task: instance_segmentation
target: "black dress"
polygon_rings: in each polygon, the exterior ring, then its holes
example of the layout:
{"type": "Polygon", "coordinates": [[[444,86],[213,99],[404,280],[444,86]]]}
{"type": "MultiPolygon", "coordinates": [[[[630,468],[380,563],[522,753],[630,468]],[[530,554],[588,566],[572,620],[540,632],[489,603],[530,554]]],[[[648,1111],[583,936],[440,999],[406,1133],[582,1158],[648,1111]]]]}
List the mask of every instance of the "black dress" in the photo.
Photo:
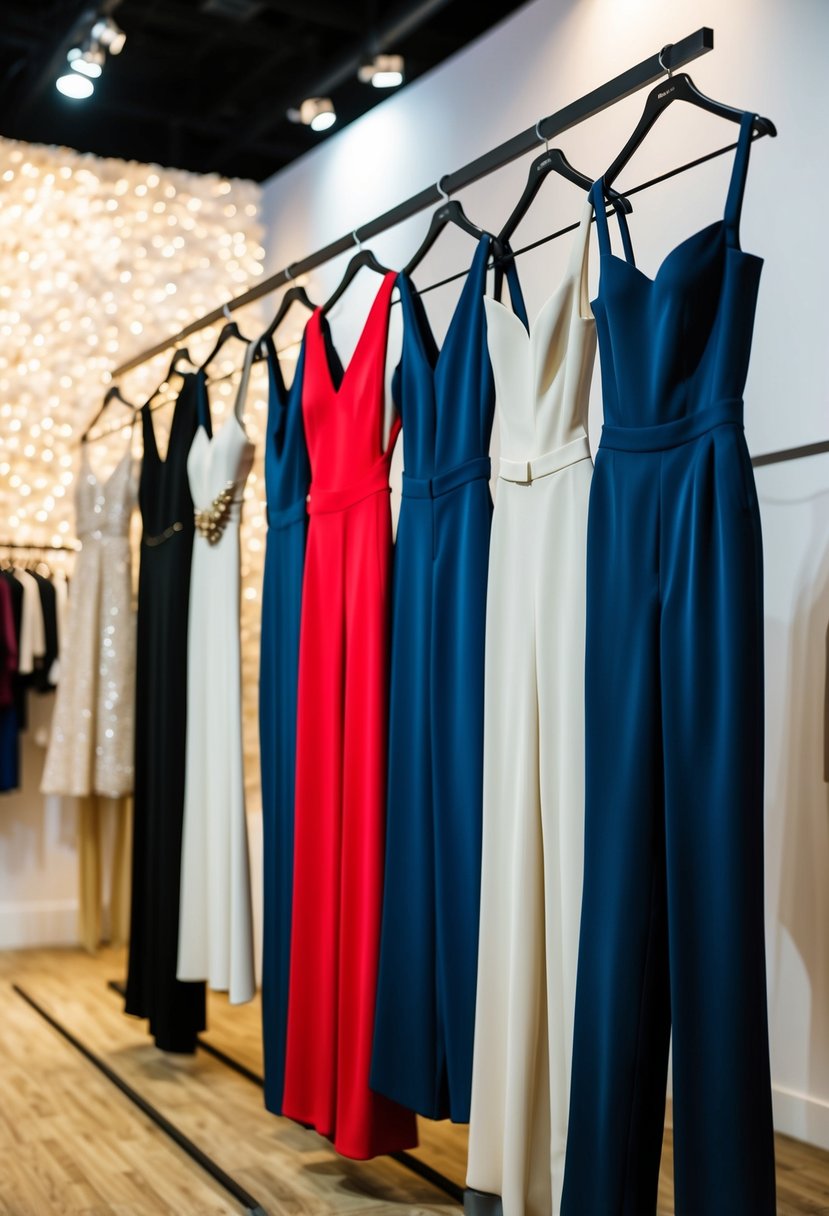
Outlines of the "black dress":
{"type": "Polygon", "coordinates": [[[205,1027],[205,990],[203,982],[179,982],[176,978],[185,762],[188,608],[194,515],[187,474],[187,457],[206,399],[201,373],[186,376],[175,407],[165,461],[160,459],[149,407],[142,409],[144,455],[139,487],[139,505],[143,521],[138,597],[134,812],[131,925],[126,1012],[148,1018],[157,1047],[170,1052],[194,1052],[197,1033],[205,1027]]]}

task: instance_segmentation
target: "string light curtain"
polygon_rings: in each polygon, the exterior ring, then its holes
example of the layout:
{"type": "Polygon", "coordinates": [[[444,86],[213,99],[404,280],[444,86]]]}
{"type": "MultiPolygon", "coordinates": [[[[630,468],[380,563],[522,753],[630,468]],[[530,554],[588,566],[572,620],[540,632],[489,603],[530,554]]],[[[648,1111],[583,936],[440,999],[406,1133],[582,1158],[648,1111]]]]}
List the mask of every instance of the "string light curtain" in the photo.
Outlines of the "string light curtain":
{"type": "MultiPolygon", "coordinates": [[[[74,539],[74,480],[78,466],[78,442],[110,381],[110,370],[136,351],[150,346],[254,283],[263,270],[262,229],[258,219],[261,189],[254,183],[81,154],[73,151],[0,139],[0,538],[39,544],[64,544],[74,539]]],[[[261,573],[266,525],[262,460],[267,388],[265,368],[257,367],[248,396],[249,431],[257,447],[257,462],[247,487],[243,536],[243,648],[247,769],[252,805],[257,806],[256,697],[261,573]]],[[[243,351],[239,343],[229,343],[211,366],[214,425],[219,425],[231,407],[243,351]]],[[[125,408],[114,402],[99,424],[113,433],[90,449],[94,469],[106,476],[124,450],[129,431],[116,428],[130,418],[125,408]]],[[[121,386],[128,400],[141,404],[167,371],[172,351],[130,373],[121,386]]],[[[268,301],[235,314],[243,333],[252,337],[265,327],[268,301]]],[[[215,341],[219,328],[202,331],[187,345],[195,360],[203,359],[215,341]]],[[[171,410],[162,407],[154,416],[161,444],[165,445],[171,410]]]]}

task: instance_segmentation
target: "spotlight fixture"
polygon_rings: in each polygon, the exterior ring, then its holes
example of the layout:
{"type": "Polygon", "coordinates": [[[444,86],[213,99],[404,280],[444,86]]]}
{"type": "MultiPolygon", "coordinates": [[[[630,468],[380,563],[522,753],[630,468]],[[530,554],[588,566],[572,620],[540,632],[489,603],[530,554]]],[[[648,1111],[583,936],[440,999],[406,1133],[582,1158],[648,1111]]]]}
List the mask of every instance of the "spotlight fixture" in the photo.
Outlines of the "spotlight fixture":
{"type": "Polygon", "coordinates": [[[65,96],[76,100],[85,99],[91,96],[94,91],[94,83],[88,76],[71,71],[56,79],[56,89],[65,96]]]}
{"type": "Polygon", "coordinates": [[[364,83],[369,83],[376,88],[389,88],[396,87],[402,84],[404,80],[404,59],[402,55],[396,54],[377,54],[372,61],[361,66],[358,71],[358,79],[364,83]]]}
{"type": "Polygon", "coordinates": [[[333,103],[329,97],[314,97],[305,99],[298,109],[291,109],[286,113],[289,120],[309,126],[316,132],[321,132],[331,127],[336,121],[336,113],[333,103]]]}
{"type": "Polygon", "coordinates": [[[67,60],[74,71],[96,80],[101,76],[105,61],[105,52],[97,43],[91,42],[82,49],[75,48],[67,54],[67,60]]]}
{"type": "Polygon", "coordinates": [[[112,55],[119,55],[124,47],[126,40],[126,34],[110,16],[99,19],[92,28],[91,37],[102,45],[112,55]]]}

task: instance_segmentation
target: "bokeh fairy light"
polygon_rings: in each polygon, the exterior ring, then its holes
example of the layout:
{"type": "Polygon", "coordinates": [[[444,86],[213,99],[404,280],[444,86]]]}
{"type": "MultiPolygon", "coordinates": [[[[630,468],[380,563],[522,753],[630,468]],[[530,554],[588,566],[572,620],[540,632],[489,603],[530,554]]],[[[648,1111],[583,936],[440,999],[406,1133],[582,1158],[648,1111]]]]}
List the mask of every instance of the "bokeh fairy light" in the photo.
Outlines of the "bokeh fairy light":
{"type": "MultiPolygon", "coordinates": [[[[254,183],[81,154],[72,151],[0,139],[0,390],[0,540],[37,544],[72,544],[74,537],[74,487],[80,438],[98,408],[115,366],[252,286],[262,274],[264,253],[259,215],[260,187],[254,183]]],[[[257,803],[256,704],[261,583],[266,523],[262,453],[267,403],[267,376],[259,365],[251,378],[246,410],[247,428],[256,446],[256,461],[244,494],[242,617],[248,794],[257,803]]],[[[220,425],[233,405],[244,347],[230,341],[212,364],[210,397],[215,427],[220,425]]],[[[89,450],[98,476],[107,476],[130,441],[129,411],[113,402],[96,429],[108,433],[89,450]]],[[[140,405],[160,383],[170,363],[171,350],[127,374],[120,386],[127,400],[140,405]]],[[[234,314],[242,333],[251,338],[264,328],[270,305],[265,301],[234,314]]],[[[220,326],[197,333],[186,345],[197,363],[213,348],[220,326]]],[[[176,384],[153,415],[163,455],[176,384]]],[[[140,428],[131,436],[136,456],[141,456],[140,428]]]]}

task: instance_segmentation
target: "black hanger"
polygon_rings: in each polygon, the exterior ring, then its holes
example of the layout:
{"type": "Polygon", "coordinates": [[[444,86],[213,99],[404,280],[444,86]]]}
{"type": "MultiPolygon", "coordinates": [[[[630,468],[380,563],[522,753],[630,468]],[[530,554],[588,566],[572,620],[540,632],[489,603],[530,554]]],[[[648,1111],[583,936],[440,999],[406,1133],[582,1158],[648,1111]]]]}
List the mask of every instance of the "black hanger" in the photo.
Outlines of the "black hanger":
{"type": "MultiPolygon", "coordinates": [[[[590,190],[593,181],[573,167],[560,148],[549,148],[531,163],[526,184],[523,193],[497,236],[497,241],[503,245],[508,243],[515,230],[528,211],[544,181],[550,173],[557,173],[586,192],[590,190]]],[[[633,209],[630,202],[616,191],[609,191],[610,198],[614,205],[628,213],[633,209]]]]}
{"type": "Polygon", "coordinates": [[[174,375],[178,375],[183,376],[185,373],[180,370],[178,364],[184,361],[189,362],[194,369],[196,366],[186,347],[181,347],[176,349],[174,353],[166,375],[147,400],[147,404],[150,404],[169,383],[174,375]]]}
{"type": "MultiPolygon", "coordinates": [[[[709,98],[699,91],[687,73],[671,74],[670,68],[666,68],[669,78],[660,82],[649,94],[640,120],[629,139],[604,175],[603,180],[606,189],[632,157],[662,113],[675,101],[684,101],[715,115],[736,123],[741,121],[744,111],[709,98]]],[[[753,121],[753,129],[759,134],[777,135],[776,128],[770,120],[757,115],[753,121]]],[[[659,54],[660,63],[664,68],[663,55],[672,47],[669,43],[659,54]]]]}
{"type": "Polygon", "coordinates": [[[363,248],[356,229],[352,235],[360,250],[354,255],[348,264],[341,280],[334,292],[321,306],[321,311],[324,316],[338,301],[361,269],[365,267],[382,276],[391,273],[390,269],[381,264],[374,253],[369,249],[363,248]]]}
{"type": "Polygon", "coordinates": [[[441,178],[436,187],[446,200],[432,215],[429,227],[423,241],[404,268],[403,274],[410,276],[432,247],[443,229],[449,224],[453,224],[477,240],[484,236],[484,231],[476,226],[466,215],[460,202],[450,199],[443,187],[441,178]]]}
{"type": "Polygon", "coordinates": [[[86,428],[81,437],[81,443],[86,442],[92,430],[107,408],[111,401],[116,400],[132,411],[134,416],[138,413],[138,407],[124,398],[118,386],[111,386],[107,391],[104,396],[102,404],[96,414],[86,428]]]}
{"type": "MultiPolygon", "coordinates": [[[[249,344],[249,340],[242,335],[235,321],[230,320],[223,327],[218,337],[216,344],[202,364],[200,370],[204,372],[228,340],[235,339],[246,345],[249,344]]],[[[228,317],[230,313],[226,311],[228,317]]]]}
{"type": "Polygon", "coordinates": [[[274,334],[284,320],[294,303],[300,303],[311,312],[315,311],[316,305],[310,300],[303,286],[298,285],[289,288],[282,298],[277,313],[268,327],[263,333],[258,341],[256,359],[264,358],[267,352],[264,345],[274,334]]]}

